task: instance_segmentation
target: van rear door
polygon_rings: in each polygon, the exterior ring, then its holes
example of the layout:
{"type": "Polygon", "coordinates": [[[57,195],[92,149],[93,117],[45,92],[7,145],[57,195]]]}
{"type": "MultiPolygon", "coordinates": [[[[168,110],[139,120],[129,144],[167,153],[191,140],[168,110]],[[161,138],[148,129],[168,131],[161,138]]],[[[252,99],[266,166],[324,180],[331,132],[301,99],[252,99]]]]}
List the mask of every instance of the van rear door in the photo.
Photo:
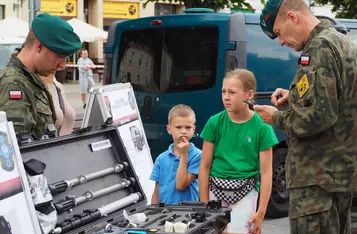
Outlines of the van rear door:
{"type": "Polygon", "coordinates": [[[173,141],[166,129],[168,113],[173,106],[179,104],[186,104],[192,107],[200,121],[196,126],[199,134],[210,114],[205,110],[210,107],[209,113],[215,113],[223,109],[220,98],[216,92],[220,93],[221,85],[221,79],[224,75],[225,69],[226,44],[228,31],[229,14],[192,14],[173,15],[143,18],[122,22],[115,26],[114,42],[111,46],[113,54],[110,83],[130,82],[134,90],[149,144],[152,150],[153,160],[157,157],[159,153],[167,149],[169,143],[173,141]]]}
{"type": "MultiPolygon", "coordinates": [[[[166,27],[163,37],[161,55],[160,96],[160,123],[167,123],[167,117],[170,110],[174,105],[181,104],[189,105],[195,111],[196,117],[196,132],[197,136],[200,134],[206,122],[210,116],[224,109],[223,108],[220,96],[221,91],[221,82],[225,72],[226,44],[228,33],[229,14],[196,14],[184,15],[178,20],[172,21],[167,29],[166,27]]],[[[172,142],[172,137],[167,133],[165,124],[160,126],[159,141],[161,149],[167,148],[168,144],[172,142]]],[[[201,147],[202,141],[199,137],[195,137],[191,140],[197,147],[201,147]]]]}

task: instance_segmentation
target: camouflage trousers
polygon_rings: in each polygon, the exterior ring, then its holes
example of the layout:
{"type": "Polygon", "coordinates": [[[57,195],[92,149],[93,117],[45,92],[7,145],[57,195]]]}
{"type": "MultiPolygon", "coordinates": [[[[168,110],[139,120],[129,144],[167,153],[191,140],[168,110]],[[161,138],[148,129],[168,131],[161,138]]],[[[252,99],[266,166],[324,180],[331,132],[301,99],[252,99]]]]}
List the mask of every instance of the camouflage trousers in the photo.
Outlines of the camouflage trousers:
{"type": "Polygon", "coordinates": [[[290,234],[351,234],[351,208],[353,195],[352,192],[341,192],[335,193],[327,191],[318,186],[307,186],[309,187],[295,188],[290,189],[290,204],[289,208],[290,228],[290,234]]]}

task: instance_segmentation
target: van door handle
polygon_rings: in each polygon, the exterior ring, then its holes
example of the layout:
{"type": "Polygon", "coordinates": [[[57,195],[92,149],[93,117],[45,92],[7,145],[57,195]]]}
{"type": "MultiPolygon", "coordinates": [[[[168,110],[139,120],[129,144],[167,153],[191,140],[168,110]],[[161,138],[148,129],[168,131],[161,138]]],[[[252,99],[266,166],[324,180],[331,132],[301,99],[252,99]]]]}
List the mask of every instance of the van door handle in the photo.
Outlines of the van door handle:
{"type": "Polygon", "coordinates": [[[152,101],[152,97],[150,96],[145,96],[144,101],[144,116],[146,120],[152,120],[153,105],[152,101]]]}

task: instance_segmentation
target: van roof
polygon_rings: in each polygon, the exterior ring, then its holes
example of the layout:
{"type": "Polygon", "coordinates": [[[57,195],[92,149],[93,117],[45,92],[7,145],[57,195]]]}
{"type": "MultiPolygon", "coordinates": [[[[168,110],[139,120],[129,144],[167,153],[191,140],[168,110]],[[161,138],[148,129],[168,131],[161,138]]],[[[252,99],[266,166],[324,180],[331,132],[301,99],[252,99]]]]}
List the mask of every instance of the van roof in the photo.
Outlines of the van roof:
{"type": "Polygon", "coordinates": [[[341,24],[345,25],[348,29],[349,28],[357,29],[357,19],[350,19],[336,18],[336,20],[338,20],[341,24]]]}
{"type": "Polygon", "coordinates": [[[23,44],[25,42],[25,38],[17,37],[0,37],[0,44],[23,44]]]}
{"type": "MultiPolygon", "coordinates": [[[[232,15],[231,13],[221,13],[211,12],[213,13],[197,12],[193,11],[193,12],[182,13],[157,16],[153,16],[143,17],[135,19],[124,21],[121,23],[126,23],[130,24],[132,22],[136,24],[142,24],[140,23],[146,24],[143,22],[150,22],[156,19],[159,19],[167,22],[169,21],[172,25],[177,24],[172,20],[174,19],[178,21],[177,23],[179,24],[181,22],[179,18],[185,19],[188,16],[203,17],[201,16],[208,17],[212,17],[212,18],[224,20],[224,19],[229,20],[229,16],[232,15]]],[[[242,14],[246,16],[246,22],[249,23],[259,24],[260,18],[260,14],[256,13],[238,12],[234,13],[233,14],[242,14]]]]}

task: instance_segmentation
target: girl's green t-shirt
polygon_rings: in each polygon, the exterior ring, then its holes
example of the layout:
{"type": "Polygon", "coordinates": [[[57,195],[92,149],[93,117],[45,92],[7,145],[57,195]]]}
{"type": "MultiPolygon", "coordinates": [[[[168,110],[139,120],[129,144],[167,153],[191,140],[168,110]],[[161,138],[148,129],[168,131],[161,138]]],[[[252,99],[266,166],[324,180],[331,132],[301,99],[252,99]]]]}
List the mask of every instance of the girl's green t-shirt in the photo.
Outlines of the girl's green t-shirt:
{"type": "Polygon", "coordinates": [[[206,124],[201,134],[201,138],[215,144],[212,165],[210,172],[210,176],[225,179],[238,179],[240,180],[253,177],[257,177],[259,174],[259,153],[277,144],[278,141],[273,129],[271,126],[263,122],[259,115],[256,113],[247,121],[243,123],[235,123],[231,121],[227,111],[223,111],[211,117],[206,124]]]}

